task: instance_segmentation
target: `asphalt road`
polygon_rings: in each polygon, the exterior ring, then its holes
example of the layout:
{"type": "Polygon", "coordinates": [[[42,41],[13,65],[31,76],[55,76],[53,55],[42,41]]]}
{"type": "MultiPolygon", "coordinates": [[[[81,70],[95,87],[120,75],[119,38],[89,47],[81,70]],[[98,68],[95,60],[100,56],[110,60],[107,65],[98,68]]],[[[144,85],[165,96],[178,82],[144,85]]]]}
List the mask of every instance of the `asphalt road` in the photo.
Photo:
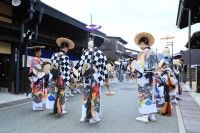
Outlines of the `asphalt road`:
{"type": "Polygon", "coordinates": [[[115,96],[106,96],[105,93],[106,89],[102,87],[102,114],[101,121],[94,125],[87,123],[79,123],[80,116],[81,112],[81,95],[76,95],[67,101],[67,114],[61,117],[56,117],[50,114],[52,112],[48,110],[43,111],[35,112],[31,110],[31,103],[26,104],[13,107],[2,110],[0,110],[0,133],[178,133],[178,126],[176,112],[173,107],[173,113],[171,117],[162,116],[157,113],[157,122],[151,122],[147,124],[141,123],[136,121],[135,118],[139,115],[137,107],[137,93],[135,85],[132,83],[122,82],[124,83],[116,83],[111,85],[111,90],[115,92],[115,96]]]}

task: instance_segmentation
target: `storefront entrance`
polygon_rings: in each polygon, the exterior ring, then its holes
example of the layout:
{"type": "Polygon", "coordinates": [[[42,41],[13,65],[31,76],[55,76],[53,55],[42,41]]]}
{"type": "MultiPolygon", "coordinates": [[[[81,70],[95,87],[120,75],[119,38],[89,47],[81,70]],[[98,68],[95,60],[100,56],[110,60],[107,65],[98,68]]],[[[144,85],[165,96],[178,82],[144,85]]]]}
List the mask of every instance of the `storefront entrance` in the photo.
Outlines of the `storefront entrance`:
{"type": "Polygon", "coordinates": [[[11,44],[9,43],[4,42],[0,41],[0,92],[12,92],[12,88],[13,84],[11,81],[11,44]]]}
{"type": "Polygon", "coordinates": [[[9,81],[11,81],[10,76],[10,55],[8,54],[0,54],[0,91],[5,92],[10,92],[12,91],[11,87],[12,89],[12,83],[9,81]]]}

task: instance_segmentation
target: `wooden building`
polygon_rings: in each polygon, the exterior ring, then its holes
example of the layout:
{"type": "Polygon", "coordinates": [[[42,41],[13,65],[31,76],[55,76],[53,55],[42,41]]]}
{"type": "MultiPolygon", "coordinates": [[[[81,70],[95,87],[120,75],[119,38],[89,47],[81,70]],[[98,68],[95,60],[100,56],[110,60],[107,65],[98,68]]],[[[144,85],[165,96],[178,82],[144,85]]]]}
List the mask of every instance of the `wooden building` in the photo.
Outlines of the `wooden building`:
{"type": "Polygon", "coordinates": [[[119,60],[118,59],[123,57],[123,53],[124,54],[126,49],[125,46],[128,43],[120,37],[118,37],[106,36],[104,40],[104,43],[100,48],[106,55],[108,59],[108,60],[113,61],[119,60]]]}
{"type": "MultiPolygon", "coordinates": [[[[188,27],[190,30],[191,32],[190,26],[197,23],[200,23],[200,1],[198,0],[179,0],[179,4],[177,18],[176,24],[178,28],[182,29],[188,27]],[[189,16],[190,12],[192,14],[189,16]],[[192,25],[189,25],[190,24],[192,25]]],[[[187,42],[186,46],[188,49],[187,51],[182,51],[182,55],[184,62],[185,63],[190,65],[188,68],[189,76],[190,87],[192,87],[192,70],[191,65],[197,64],[199,65],[199,63],[200,63],[198,58],[199,56],[200,42],[199,44],[200,39],[200,35],[199,31],[198,31],[194,33],[192,37],[190,37],[190,32],[188,32],[188,34],[190,41],[190,47],[188,48],[188,44],[187,42]]],[[[198,66],[196,70],[196,84],[197,92],[200,93],[200,75],[199,77],[200,71],[200,67],[198,66]]]]}
{"type": "MultiPolygon", "coordinates": [[[[46,51],[56,52],[57,46],[55,43],[56,38],[61,36],[66,37],[74,41],[76,45],[75,49],[70,52],[79,56],[81,55],[82,49],[87,47],[89,32],[86,28],[86,24],[79,21],[39,1],[29,0],[22,0],[22,3],[18,6],[12,6],[11,0],[0,0],[0,88],[4,87],[8,88],[8,91],[14,93],[21,93],[25,92],[29,85],[27,77],[28,69],[26,66],[26,58],[22,58],[27,56],[28,52],[27,50],[27,46],[40,45],[46,46],[46,51]]],[[[105,34],[99,31],[95,31],[94,33],[101,37],[107,36],[105,34]]]]}

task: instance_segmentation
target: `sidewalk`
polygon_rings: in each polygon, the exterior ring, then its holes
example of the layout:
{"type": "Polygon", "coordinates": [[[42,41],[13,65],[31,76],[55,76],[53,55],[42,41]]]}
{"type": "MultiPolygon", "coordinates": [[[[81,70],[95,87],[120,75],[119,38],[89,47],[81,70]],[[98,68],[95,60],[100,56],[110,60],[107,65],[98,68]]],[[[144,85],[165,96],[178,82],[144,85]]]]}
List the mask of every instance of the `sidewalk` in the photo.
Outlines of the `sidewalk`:
{"type": "Polygon", "coordinates": [[[25,99],[29,99],[30,98],[30,94],[28,97],[24,94],[13,94],[6,92],[1,92],[0,90],[0,104],[11,102],[25,99]]]}
{"type": "Polygon", "coordinates": [[[179,101],[179,105],[181,112],[181,113],[183,120],[184,126],[187,133],[199,133],[200,131],[200,99],[200,94],[197,93],[190,89],[189,85],[187,84],[182,84],[182,86],[183,92],[181,97],[182,99],[183,100],[179,101]]]}
{"type": "Polygon", "coordinates": [[[182,87],[183,91],[187,92],[191,93],[190,94],[193,98],[199,105],[200,107],[200,93],[196,93],[196,82],[192,82],[192,90],[189,86],[189,83],[183,84],[182,83],[182,87]]]}

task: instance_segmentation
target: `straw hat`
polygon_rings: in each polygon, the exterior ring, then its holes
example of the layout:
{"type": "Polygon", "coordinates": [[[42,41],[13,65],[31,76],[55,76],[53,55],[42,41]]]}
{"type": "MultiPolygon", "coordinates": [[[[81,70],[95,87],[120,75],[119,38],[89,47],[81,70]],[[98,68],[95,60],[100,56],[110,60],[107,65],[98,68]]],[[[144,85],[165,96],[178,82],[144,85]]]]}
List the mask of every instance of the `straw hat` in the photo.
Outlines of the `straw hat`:
{"type": "Polygon", "coordinates": [[[182,65],[181,64],[180,60],[176,59],[177,60],[173,60],[173,64],[178,66],[182,65]]]}
{"type": "Polygon", "coordinates": [[[49,74],[51,69],[51,65],[52,64],[48,63],[44,65],[43,70],[45,74],[49,74]]]}
{"type": "Polygon", "coordinates": [[[134,40],[137,45],[139,45],[139,42],[142,37],[146,37],[149,41],[149,46],[152,46],[153,45],[155,40],[153,36],[154,35],[149,34],[151,33],[146,32],[142,32],[140,33],[139,33],[136,35],[134,40]]]}
{"type": "Polygon", "coordinates": [[[109,62],[106,66],[106,67],[108,71],[112,71],[113,69],[113,67],[109,62]]]}
{"type": "Polygon", "coordinates": [[[63,42],[68,43],[69,46],[68,49],[73,49],[75,46],[74,42],[72,40],[62,37],[58,38],[57,38],[56,42],[59,47],[60,47],[63,42]]]}
{"type": "Polygon", "coordinates": [[[167,62],[163,59],[159,62],[158,66],[161,67],[162,67],[164,63],[167,64],[169,63],[167,62]]]}
{"type": "Polygon", "coordinates": [[[113,62],[117,65],[120,65],[120,62],[118,61],[113,62]]]}

